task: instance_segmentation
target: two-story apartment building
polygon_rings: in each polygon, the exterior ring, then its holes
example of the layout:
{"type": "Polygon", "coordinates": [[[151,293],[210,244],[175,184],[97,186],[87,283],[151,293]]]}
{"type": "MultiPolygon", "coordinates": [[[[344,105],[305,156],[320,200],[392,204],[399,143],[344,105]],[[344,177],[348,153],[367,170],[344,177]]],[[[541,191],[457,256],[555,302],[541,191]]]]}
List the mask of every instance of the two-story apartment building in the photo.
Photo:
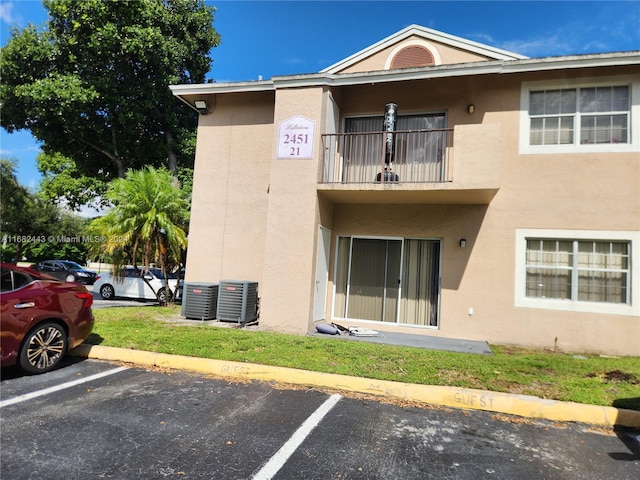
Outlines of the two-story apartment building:
{"type": "Polygon", "coordinates": [[[261,327],[305,335],[319,321],[408,333],[579,351],[640,356],[640,51],[533,59],[413,25],[315,74],[282,76],[260,81],[173,86],[174,94],[200,112],[186,278],[187,282],[212,282],[229,279],[259,282],[261,327]]]}

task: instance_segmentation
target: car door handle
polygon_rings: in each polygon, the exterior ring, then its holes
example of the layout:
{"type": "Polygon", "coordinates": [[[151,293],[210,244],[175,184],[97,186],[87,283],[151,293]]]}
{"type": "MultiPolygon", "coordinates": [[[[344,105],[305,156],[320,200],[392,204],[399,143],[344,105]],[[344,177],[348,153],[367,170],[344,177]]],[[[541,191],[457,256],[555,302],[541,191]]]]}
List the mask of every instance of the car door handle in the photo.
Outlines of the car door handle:
{"type": "Polygon", "coordinates": [[[20,303],[15,305],[14,307],[17,309],[23,309],[35,307],[35,302],[27,302],[23,303],[20,303]]]}

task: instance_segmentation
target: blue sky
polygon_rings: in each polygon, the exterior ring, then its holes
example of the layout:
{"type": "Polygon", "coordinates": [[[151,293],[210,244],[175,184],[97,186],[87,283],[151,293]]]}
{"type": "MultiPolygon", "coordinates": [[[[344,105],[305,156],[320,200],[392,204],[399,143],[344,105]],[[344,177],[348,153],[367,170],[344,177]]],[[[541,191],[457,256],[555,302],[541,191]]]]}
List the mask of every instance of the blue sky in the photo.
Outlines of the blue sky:
{"type": "MultiPolygon", "coordinates": [[[[206,1],[217,8],[214,26],[221,35],[223,43],[212,51],[213,64],[209,76],[217,82],[266,79],[272,76],[316,72],[412,24],[416,24],[531,57],[640,50],[640,0],[614,1],[497,1],[493,2],[481,1],[352,1],[206,1]]],[[[34,162],[40,147],[28,132],[8,133],[0,128],[0,155],[18,160],[18,179],[24,185],[35,189],[41,179],[34,162]]],[[[39,0],[0,0],[0,45],[6,45],[10,26],[24,27],[29,22],[41,25],[46,19],[46,11],[39,0]]]]}

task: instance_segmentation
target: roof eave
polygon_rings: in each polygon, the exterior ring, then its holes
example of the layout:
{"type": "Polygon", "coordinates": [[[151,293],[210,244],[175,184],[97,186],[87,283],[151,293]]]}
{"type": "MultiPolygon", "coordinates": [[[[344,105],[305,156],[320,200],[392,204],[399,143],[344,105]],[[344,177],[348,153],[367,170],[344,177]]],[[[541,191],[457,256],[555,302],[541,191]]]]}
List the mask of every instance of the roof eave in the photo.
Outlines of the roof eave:
{"type": "Polygon", "coordinates": [[[426,67],[420,67],[392,70],[337,74],[331,74],[327,73],[293,76],[273,77],[276,88],[286,87],[290,88],[295,87],[329,84],[335,86],[401,81],[431,78],[470,76],[493,74],[509,74],[568,69],[640,65],[640,51],[609,54],[602,54],[550,57],[535,59],[481,61],[472,63],[454,64],[426,67]]]}
{"type": "Polygon", "coordinates": [[[192,95],[218,93],[259,92],[276,90],[273,81],[269,80],[261,80],[257,81],[232,82],[218,83],[195,84],[181,85],[170,85],[169,87],[174,95],[192,95]]]}
{"type": "Polygon", "coordinates": [[[174,85],[169,87],[174,95],[189,103],[182,97],[186,95],[191,97],[214,95],[220,93],[234,93],[274,91],[279,88],[315,87],[320,86],[344,86],[435,78],[471,76],[493,74],[513,74],[555,70],[640,65],[640,51],[615,53],[512,60],[497,60],[468,63],[378,71],[337,74],[325,72],[287,76],[277,76],[267,81],[234,82],[191,85],[174,85]]]}

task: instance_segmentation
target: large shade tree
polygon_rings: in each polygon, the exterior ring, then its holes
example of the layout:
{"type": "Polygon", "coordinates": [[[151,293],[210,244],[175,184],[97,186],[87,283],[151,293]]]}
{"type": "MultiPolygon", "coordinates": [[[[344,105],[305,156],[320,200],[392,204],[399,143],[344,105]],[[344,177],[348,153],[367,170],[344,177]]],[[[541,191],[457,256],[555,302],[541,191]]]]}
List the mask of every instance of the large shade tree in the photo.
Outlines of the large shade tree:
{"type": "Polygon", "coordinates": [[[62,185],[73,186],[64,193],[69,204],[76,207],[92,196],[99,195],[111,179],[124,176],[128,169],[140,169],[143,165],[164,166],[175,175],[179,167],[192,167],[194,138],[197,115],[173,96],[168,86],[172,84],[203,83],[211,65],[210,50],[220,42],[219,34],[213,29],[214,7],[206,6],[203,0],[43,0],[50,17],[42,29],[31,24],[22,30],[14,29],[0,57],[2,114],[0,124],[9,131],[27,129],[41,142],[44,155],[40,160],[41,171],[75,182],[51,181],[49,187],[52,196],[58,195],[62,185]]]}

